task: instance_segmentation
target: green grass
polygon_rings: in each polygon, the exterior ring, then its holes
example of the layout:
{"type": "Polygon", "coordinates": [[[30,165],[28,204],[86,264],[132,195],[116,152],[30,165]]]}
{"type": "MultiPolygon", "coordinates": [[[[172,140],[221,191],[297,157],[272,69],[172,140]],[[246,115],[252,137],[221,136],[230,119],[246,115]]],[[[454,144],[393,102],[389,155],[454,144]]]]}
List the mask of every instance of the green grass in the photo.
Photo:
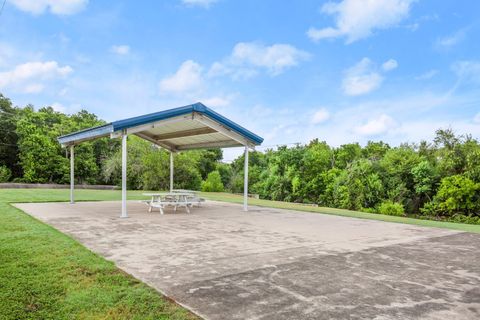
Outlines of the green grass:
{"type": "MultiPolygon", "coordinates": [[[[54,201],[66,201],[68,197],[68,190],[0,190],[0,319],[196,319],[189,312],[162,296],[158,292],[120,270],[112,263],[93,253],[71,238],[11,206],[8,202],[54,201]]],[[[119,197],[119,192],[105,191],[78,190],[77,194],[78,200],[113,200],[119,197]]]]}
{"type": "MultiPolygon", "coordinates": [[[[0,319],[191,319],[196,318],[184,309],[166,299],[151,288],[116,268],[114,264],[91,252],[76,241],[13,207],[8,203],[17,202],[48,202],[69,200],[69,190],[61,189],[52,190],[42,189],[0,189],[0,319]]],[[[474,225],[381,215],[354,211],[266,200],[250,199],[249,204],[259,206],[304,211],[350,217],[443,228],[480,233],[480,225],[474,225]]],[[[77,201],[119,200],[121,196],[120,191],[76,190],[75,195],[77,201]]],[[[242,196],[223,193],[202,193],[203,197],[213,200],[237,203],[243,203],[242,196]]],[[[128,191],[128,199],[145,199],[141,191],[128,191]]]]}
{"type": "MultiPolygon", "coordinates": [[[[421,226],[443,228],[469,232],[480,233],[480,225],[466,224],[440,221],[428,220],[397,216],[384,215],[341,209],[322,207],[316,207],[302,204],[268,200],[256,199],[249,199],[249,204],[258,206],[302,211],[341,216],[390,222],[416,225],[421,226]]],[[[226,202],[243,203],[243,196],[224,193],[202,193],[202,196],[211,200],[221,201],[226,202]]]]}

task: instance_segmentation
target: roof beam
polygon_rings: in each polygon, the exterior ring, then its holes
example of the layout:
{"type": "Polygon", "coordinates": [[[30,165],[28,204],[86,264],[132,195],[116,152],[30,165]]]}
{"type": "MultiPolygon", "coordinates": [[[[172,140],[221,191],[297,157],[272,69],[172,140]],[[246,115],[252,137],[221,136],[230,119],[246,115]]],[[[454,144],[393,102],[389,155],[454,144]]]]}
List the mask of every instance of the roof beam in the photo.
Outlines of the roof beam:
{"type": "MultiPolygon", "coordinates": [[[[152,123],[150,123],[129,128],[126,129],[128,135],[129,134],[134,134],[161,126],[162,125],[188,120],[192,120],[192,115],[190,114],[186,114],[188,115],[184,115],[171,118],[162,120],[152,123]]],[[[111,134],[111,138],[116,138],[121,136],[121,130],[117,130],[111,134]]]]}
{"type": "Polygon", "coordinates": [[[230,129],[227,128],[216,121],[211,119],[210,118],[198,113],[194,113],[194,115],[193,119],[209,127],[231,139],[232,139],[236,141],[241,145],[250,147],[254,147],[254,145],[248,140],[239,134],[230,129]]]}
{"type": "Polygon", "coordinates": [[[217,148],[236,147],[241,146],[243,145],[235,141],[229,140],[223,140],[221,141],[209,142],[183,145],[179,145],[177,148],[178,151],[184,150],[212,148],[217,148]]]}
{"type": "Polygon", "coordinates": [[[159,146],[167,150],[172,152],[176,152],[177,150],[174,145],[168,143],[155,140],[152,136],[142,133],[135,133],[135,135],[154,144],[159,146]]]}
{"type": "Polygon", "coordinates": [[[187,137],[200,135],[212,133],[216,133],[217,131],[209,127],[205,127],[203,128],[199,128],[168,133],[161,134],[153,136],[154,139],[158,141],[168,140],[171,139],[187,137]]]}

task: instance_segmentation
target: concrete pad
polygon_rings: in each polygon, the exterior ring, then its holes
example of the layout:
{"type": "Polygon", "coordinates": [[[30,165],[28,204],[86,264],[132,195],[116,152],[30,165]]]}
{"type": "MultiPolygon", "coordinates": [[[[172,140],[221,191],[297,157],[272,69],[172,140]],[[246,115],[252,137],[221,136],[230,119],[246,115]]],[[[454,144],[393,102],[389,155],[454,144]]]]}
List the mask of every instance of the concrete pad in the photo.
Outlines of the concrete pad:
{"type": "Polygon", "coordinates": [[[44,203],[16,204],[19,208],[77,239],[90,249],[115,262],[119,267],[157,289],[207,319],[329,319],[334,318],[423,319],[475,319],[480,317],[480,235],[464,233],[448,230],[285,210],[253,207],[248,213],[243,212],[240,205],[216,202],[209,202],[187,214],[181,209],[175,214],[148,213],[145,205],[135,202],[128,202],[130,219],[119,219],[120,202],[82,202],[74,205],[66,203],[44,203]]]}

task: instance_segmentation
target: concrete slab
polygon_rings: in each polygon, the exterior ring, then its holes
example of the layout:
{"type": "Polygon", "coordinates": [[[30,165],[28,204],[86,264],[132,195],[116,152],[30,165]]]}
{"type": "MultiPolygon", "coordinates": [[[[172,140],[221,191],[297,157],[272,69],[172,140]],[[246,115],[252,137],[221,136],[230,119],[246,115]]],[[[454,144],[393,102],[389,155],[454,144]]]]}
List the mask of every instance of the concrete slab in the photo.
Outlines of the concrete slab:
{"type": "Polygon", "coordinates": [[[423,227],[310,213],[254,207],[246,214],[239,205],[216,202],[209,202],[187,214],[181,210],[176,214],[147,213],[145,205],[135,202],[128,202],[130,219],[119,219],[120,202],[83,202],[72,205],[67,203],[17,204],[19,208],[77,239],[90,249],[115,262],[119,267],[152,286],[207,319],[418,319],[476,319],[480,317],[480,235],[423,227]]]}

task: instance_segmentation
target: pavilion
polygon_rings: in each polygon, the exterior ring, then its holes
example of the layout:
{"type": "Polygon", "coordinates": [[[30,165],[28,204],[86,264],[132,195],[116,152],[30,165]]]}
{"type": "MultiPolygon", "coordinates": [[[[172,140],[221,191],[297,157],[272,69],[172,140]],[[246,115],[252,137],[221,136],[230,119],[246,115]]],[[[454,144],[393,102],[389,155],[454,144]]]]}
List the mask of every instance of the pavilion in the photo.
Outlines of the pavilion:
{"type": "Polygon", "coordinates": [[[170,191],[173,191],[173,157],[176,152],[195,149],[222,148],[243,146],[245,150],[244,177],[244,211],[248,211],[248,158],[249,150],[252,150],[263,142],[263,138],[255,134],[200,103],[190,105],[117,121],[103,125],[60,136],[58,140],[62,146],[70,148],[70,203],[74,204],[74,146],[82,142],[104,137],[117,138],[122,138],[122,198],[121,217],[128,217],[126,201],[127,197],[127,136],[133,134],[165,149],[170,152],[170,191]]]}

